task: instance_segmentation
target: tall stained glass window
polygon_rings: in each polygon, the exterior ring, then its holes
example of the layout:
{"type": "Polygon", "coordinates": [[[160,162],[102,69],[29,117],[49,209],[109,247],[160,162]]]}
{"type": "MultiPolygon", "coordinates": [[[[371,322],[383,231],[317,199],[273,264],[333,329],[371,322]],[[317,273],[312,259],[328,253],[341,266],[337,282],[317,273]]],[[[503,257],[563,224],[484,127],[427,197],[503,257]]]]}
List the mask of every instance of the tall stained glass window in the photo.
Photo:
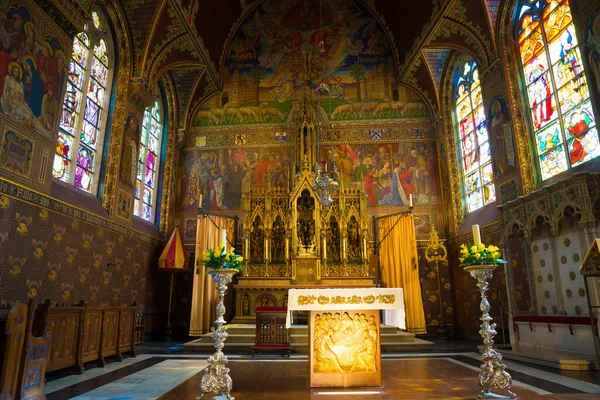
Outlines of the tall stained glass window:
{"type": "Polygon", "coordinates": [[[73,45],[73,55],[68,68],[66,88],[56,144],[56,152],[53,165],[53,176],[89,193],[96,194],[107,114],[106,110],[110,96],[110,81],[112,77],[112,47],[112,41],[105,17],[99,10],[93,10],[92,15],[92,24],[74,38],[73,45]]]}
{"type": "Polygon", "coordinates": [[[527,104],[529,111],[542,181],[594,158],[600,154],[600,148],[595,121],[589,97],[589,91],[568,0],[521,1],[519,12],[518,33],[518,45],[526,87],[527,104]]]}
{"type": "Polygon", "coordinates": [[[137,175],[137,180],[134,195],[135,199],[134,210],[134,214],[150,222],[154,221],[157,190],[157,179],[163,127],[162,122],[162,112],[160,103],[157,100],[153,105],[145,110],[143,121],[139,152],[137,175]]]}
{"type": "Polygon", "coordinates": [[[495,201],[496,197],[494,184],[488,131],[486,125],[486,120],[477,65],[475,61],[469,61],[459,65],[457,73],[455,101],[455,109],[462,168],[462,176],[467,212],[471,212],[495,201]]]}

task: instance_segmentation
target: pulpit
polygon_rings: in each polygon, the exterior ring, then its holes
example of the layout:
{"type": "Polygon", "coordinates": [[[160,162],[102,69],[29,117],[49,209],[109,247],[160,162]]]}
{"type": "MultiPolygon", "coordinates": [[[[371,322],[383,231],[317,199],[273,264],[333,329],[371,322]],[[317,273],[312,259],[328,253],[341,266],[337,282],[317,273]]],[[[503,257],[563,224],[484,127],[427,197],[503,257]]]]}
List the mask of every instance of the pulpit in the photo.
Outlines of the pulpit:
{"type": "Polygon", "coordinates": [[[405,328],[405,319],[402,289],[360,288],[351,289],[290,289],[288,293],[288,311],[286,326],[291,327],[291,313],[295,310],[310,311],[309,326],[309,347],[310,387],[338,387],[381,386],[381,355],[379,310],[391,310],[395,315],[394,319],[401,328],[405,328]]]}

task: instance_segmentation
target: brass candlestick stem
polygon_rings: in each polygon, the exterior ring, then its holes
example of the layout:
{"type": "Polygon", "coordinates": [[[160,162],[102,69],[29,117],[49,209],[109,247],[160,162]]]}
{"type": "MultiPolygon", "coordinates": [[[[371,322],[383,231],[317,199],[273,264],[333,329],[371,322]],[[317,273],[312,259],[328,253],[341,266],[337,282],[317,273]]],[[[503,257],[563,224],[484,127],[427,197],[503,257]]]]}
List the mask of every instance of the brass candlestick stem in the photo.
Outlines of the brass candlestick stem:
{"type": "Polygon", "coordinates": [[[463,268],[467,271],[477,280],[477,286],[481,295],[481,299],[480,308],[482,312],[480,333],[482,337],[485,348],[481,357],[483,362],[479,376],[479,384],[481,391],[477,398],[482,400],[485,395],[495,389],[500,389],[506,391],[511,398],[517,398],[517,395],[510,390],[511,388],[512,379],[509,373],[505,371],[506,366],[501,363],[502,359],[502,355],[491,347],[494,343],[493,339],[497,332],[495,331],[496,323],[491,323],[492,318],[489,314],[490,306],[486,294],[490,280],[496,267],[495,265],[474,265],[463,268]]]}
{"type": "Polygon", "coordinates": [[[229,400],[236,399],[229,394],[232,388],[232,380],[229,374],[230,369],[225,366],[228,360],[222,351],[226,339],[228,335],[224,326],[226,322],[224,318],[225,311],[224,298],[229,283],[231,283],[233,276],[240,271],[236,269],[231,269],[223,268],[214,270],[208,272],[217,285],[218,301],[216,308],[216,314],[217,318],[215,322],[216,327],[211,327],[212,337],[215,342],[216,351],[212,356],[208,358],[208,364],[207,371],[202,378],[200,385],[203,393],[195,400],[201,400],[206,393],[211,393],[223,395],[229,400]]]}

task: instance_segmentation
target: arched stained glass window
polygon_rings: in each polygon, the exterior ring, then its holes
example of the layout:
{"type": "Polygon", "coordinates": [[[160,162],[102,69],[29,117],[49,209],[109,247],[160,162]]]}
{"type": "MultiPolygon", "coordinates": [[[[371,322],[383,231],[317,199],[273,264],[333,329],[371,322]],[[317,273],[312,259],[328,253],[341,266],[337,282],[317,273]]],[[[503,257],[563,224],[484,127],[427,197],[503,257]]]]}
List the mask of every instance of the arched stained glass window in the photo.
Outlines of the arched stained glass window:
{"type": "Polygon", "coordinates": [[[455,110],[460,152],[463,186],[466,204],[467,212],[472,212],[496,200],[488,132],[483,104],[481,87],[478,74],[478,67],[475,61],[469,61],[460,64],[457,71],[455,87],[455,110]]]}
{"type": "Polygon", "coordinates": [[[527,102],[542,181],[547,179],[593,158],[600,154],[600,148],[596,126],[589,97],[589,91],[568,0],[521,1],[518,16],[518,48],[522,64],[527,102]]]}
{"type": "Polygon", "coordinates": [[[106,110],[109,104],[112,75],[112,40],[105,16],[98,10],[92,10],[93,25],[86,25],[86,29],[75,37],[73,43],[73,55],[69,65],[66,88],[56,147],[56,151],[53,167],[53,176],[89,193],[96,194],[107,115],[106,110]]]}
{"type": "Polygon", "coordinates": [[[142,127],[142,131],[140,143],[136,185],[134,195],[135,199],[134,210],[134,214],[148,221],[153,222],[155,215],[155,208],[157,192],[157,182],[163,126],[162,109],[160,104],[157,100],[153,105],[145,110],[142,127]]]}

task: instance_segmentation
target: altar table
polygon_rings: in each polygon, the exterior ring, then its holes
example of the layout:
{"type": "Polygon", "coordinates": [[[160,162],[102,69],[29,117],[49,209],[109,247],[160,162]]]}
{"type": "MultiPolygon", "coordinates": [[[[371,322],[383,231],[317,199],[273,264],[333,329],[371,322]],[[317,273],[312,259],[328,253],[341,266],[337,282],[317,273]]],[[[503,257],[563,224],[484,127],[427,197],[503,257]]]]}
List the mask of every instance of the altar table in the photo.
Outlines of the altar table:
{"type": "Polygon", "coordinates": [[[405,329],[405,315],[402,288],[353,288],[351,289],[289,289],[288,294],[288,311],[286,321],[287,328],[291,327],[291,313],[296,310],[310,311],[309,324],[310,387],[336,387],[381,386],[381,362],[379,309],[395,315],[390,319],[395,326],[405,329]]]}

